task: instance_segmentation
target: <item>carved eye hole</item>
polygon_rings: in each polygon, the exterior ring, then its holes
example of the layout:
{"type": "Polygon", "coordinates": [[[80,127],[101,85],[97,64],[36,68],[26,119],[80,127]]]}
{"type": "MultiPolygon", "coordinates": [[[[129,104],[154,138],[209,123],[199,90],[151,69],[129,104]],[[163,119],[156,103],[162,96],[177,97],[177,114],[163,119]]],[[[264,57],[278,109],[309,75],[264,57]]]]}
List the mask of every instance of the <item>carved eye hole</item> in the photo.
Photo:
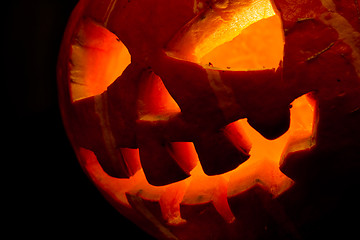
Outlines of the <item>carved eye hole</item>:
{"type": "Polygon", "coordinates": [[[212,1],[208,7],[202,6],[200,13],[180,30],[167,45],[167,49],[168,55],[209,66],[223,69],[240,70],[271,68],[277,68],[283,57],[284,38],[282,24],[280,17],[270,1],[266,0],[258,1],[212,1]]]}
{"type": "Polygon", "coordinates": [[[99,25],[92,20],[88,19],[84,19],[83,21],[79,21],[78,29],[74,38],[71,48],[70,70],[71,96],[73,101],[100,94],[105,91],[110,84],[119,76],[130,63],[131,56],[124,44],[120,42],[116,36],[104,27],[99,25]]]}
{"type": "Polygon", "coordinates": [[[203,56],[199,60],[200,64],[205,65],[211,63],[212,66],[218,68],[232,70],[265,69],[277,68],[279,66],[279,62],[283,60],[283,52],[284,44],[283,31],[280,17],[277,14],[268,18],[266,18],[254,23],[248,27],[241,31],[242,32],[230,41],[218,46],[203,56]]]}

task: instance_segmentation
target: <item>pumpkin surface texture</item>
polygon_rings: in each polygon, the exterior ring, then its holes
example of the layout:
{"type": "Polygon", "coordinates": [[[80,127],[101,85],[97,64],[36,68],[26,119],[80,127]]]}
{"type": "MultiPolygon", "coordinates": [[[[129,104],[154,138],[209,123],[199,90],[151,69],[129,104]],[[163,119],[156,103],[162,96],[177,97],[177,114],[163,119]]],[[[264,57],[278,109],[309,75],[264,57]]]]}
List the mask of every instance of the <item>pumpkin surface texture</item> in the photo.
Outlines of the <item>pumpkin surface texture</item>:
{"type": "Polygon", "coordinates": [[[359,173],[360,150],[360,9],[358,1],[320,0],[80,0],[70,17],[61,48],[58,65],[58,82],[60,103],[64,125],[81,166],[100,191],[117,210],[157,239],[199,240],[204,239],[308,239],[322,233],[325,226],[332,228],[332,216],[338,216],[344,202],[341,197],[356,189],[355,175],[359,173]]]}

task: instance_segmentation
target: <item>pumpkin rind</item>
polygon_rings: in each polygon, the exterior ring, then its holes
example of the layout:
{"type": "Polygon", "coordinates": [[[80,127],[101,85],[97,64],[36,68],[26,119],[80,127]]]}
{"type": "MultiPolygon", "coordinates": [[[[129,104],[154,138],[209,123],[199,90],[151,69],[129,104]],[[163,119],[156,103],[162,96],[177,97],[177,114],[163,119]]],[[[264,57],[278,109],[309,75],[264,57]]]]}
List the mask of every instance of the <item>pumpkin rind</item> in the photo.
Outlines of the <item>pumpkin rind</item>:
{"type": "MultiPolygon", "coordinates": [[[[359,168],[360,124],[360,34],[359,7],[357,1],[310,0],[303,1],[275,0],[270,3],[281,18],[284,35],[284,56],[277,69],[238,70],[218,69],[211,65],[201,66],[194,55],[198,37],[208,37],[203,30],[194,35],[190,30],[201,24],[201,20],[213,22],[212,16],[217,14],[226,19],[226,9],[230,12],[228,22],[233,21],[231,15],[245,7],[238,7],[240,1],[187,1],[107,0],[81,0],[70,18],[61,49],[58,66],[59,96],[63,119],[70,139],[82,167],[102,193],[119,211],[152,235],[160,239],[297,239],[308,236],[304,230],[313,219],[300,216],[300,212],[309,208],[308,194],[323,186],[323,177],[334,183],[334,169],[339,168],[339,178],[359,168]],[[89,53],[102,41],[123,44],[131,56],[131,62],[119,76],[115,78],[99,92],[85,91],[78,93],[79,83],[77,76],[82,76],[80,65],[87,71],[98,71],[109,66],[100,61],[99,70],[88,68],[89,62],[81,60],[84,52],[89,53]],[[265,138],[275,141],[283,137],[286,141],[282,154],[278,156],[268,149],[258,161],[253,160],[256,154],[248,133],[255,130],[265,138]],[[292,115],[296,114],[292,108],[314,110],[314,123],[294,130],[292,126],[302,124],[301,120],[294,122],[292,115]],[[183,49],[184,42],[193,41],[191,47],[183,49]],[[297,106],[298,98],[307,103],[297,106]],[[274,163],[271,159],[275,156],[279,159],[274,163]],[[319,182],[312,187],[309,182],[319,182]]],[[[246,6],[260,2],[244,1],[246,6]]],[[[320,213],[313,218],[322,219],[320,213]]]]}

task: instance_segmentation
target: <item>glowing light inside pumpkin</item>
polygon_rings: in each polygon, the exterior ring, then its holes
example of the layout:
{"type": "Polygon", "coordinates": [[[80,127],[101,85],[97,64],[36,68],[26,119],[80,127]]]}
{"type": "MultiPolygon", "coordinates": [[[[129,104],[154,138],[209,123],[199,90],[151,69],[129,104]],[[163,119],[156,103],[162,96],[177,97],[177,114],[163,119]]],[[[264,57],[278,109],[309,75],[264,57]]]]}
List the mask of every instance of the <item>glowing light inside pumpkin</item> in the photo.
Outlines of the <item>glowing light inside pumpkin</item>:
{"type": "MultiPolygon", "coordinates": [[[[235,219],[227,202],[227,197],[235,195],[246,190],[256,184],[261,184],[275,196],[280,194],[291,186],[292,181],[279,171],[279,162],[289,139],[299,137],[311,137],[313,126],[313,107],[307,100],[306,95],[293,102],[291,112],[291,125],[289,131],[278,139],[271,141],[264,138],[246,123],[244,119],[231,124],[242,126],[252,143],[251,158],[236,169],[222,175],[214,176],[208,176],[203,172],[194,147],[187,144],[188,151],[198,164],[191,172],[191,177],[179,182],[165,186],[157,187],[151,185],[147,182],[143,170],[139,171],[129,179],[122,179],[112,178],[103,171],[92,151],[81,148],[77,151],[80,161],[90,176],[109,199],[114,199],[126,206],[131,207],[128,201],[127,194],[139,197],[154,202],[160,202],[161,211],[164,219],[170,224],[180,224],[184,222],[180,213],[180,206],[204,203],[211,203],[226,221],[231,222],[235,219]]],[[[215,37],[210,37],[205,40],[196,48],[192,46],[191,55],[196,57],[196,61],[209,67],[209,63],[215,67],[234,70],[277,68],[283,56],[283,36],[280,18],[274,12],[269,1],[256,1],[263,6],[255,8],[251,7],[239,14],[232,15],[228,28],[222,27],[221,34],[213,31],[215,37]],[[222,40],[214,41],[214,38],[222,40]]],[[[117,41],[115,36],[104,28],[92,22],[86,21],[79,25],[80,30],[72,47],[71,84],[72,101],[102,93],[122,72],[130,62],[130,56],[123,44],[117,41]]],[[[151,93],[141,92],[143,106],[139,106],[145,117],[150,116],[146,113],[158,114],[163,112],[152,112],[156,109],[178,111],[177,105],[167,92],[159,78],[154,75],[148,83],[153,89],[144,89],[139,91],[150,90],[151,93]],[[152,96],[161,96],[162,100],[157,103],[151,100],[152,96]],[[146,102],[162,105],[162,108],[146,105],[146,102]]],[[[140,158],[138,150],[131,150],[127,157],[136,161],[140,158]]],[[[188,36],[188,42],[192,42],[192,36],[188,36]]],[[[185,56],[190,52],[184,51],[185,56]]]]}

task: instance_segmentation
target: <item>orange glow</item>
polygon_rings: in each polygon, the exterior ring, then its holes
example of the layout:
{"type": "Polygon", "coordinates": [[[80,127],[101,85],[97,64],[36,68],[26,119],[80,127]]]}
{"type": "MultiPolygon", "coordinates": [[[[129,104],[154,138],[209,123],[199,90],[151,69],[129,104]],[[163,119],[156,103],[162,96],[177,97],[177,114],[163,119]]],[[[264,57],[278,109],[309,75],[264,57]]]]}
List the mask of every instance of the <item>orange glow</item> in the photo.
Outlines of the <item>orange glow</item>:
{"type": "Polygon", "coordinates": [[[237,122],[244,130],[252,143],[252,148],[250,152],[250,159],[233,171],[227,174],[230,178],[229,186],[234,186],[227,192],[231,195],[245,190],[258,182],[266,188],[275,196],[280,194],[289,188],[292,184],[292,180],[279,171],[279,166],[283,153],[286,152],[287,145],[290,139],[298,139],[311,138],[313,131],[314,107],[313,105],[309,103],[306,96],[302,96],[292,103],[290,128],[284,135],[274,140],[267,140],[252,128],[251,128],[245,120],[240,120],[237,122]]]}
{"type": "MultiPolygon", "coordinates": [[[[212,204],[221,216],[228,222],[234,221],[234,217],[227,202],[227,198],[242,192],[257,184],[267,189],[274,196],[278,196],[292,185],[293,181],[280,172],[279,163],[290,139],[303,138],[308,138],[312,137],[314,112],[312,104],[307,100],[306,96],[302,96],[292,103],[290,128],[287,133],[275,140],[267,140],[247,124],[246,119],[240,120],[232,124],[231,129],[242,129],[252,143],[251,158],[234,170],[219,176],[208,176],[203,172],[194,147],[192,143],[173,143],[174,152],[185,160],[178,164],[186,164],[182,168],[190,171],[191,176],[185,180],[165,186],[157,187],[150,185],[146,180],[144,173],[141,169],[128,179],[120,179],[111,177],[104,172],[92,151],[80,148],[76,151],[83,167],[100,190],[109,198],[131,208],[132,206],[127,195],[135,196],[147,201],[159,203],[163,219],[172,225],[178,225],[187,221],[181,217],[180,208],[188,205],[203,204],[212,204]]],[[[272,9],[269,1],[256,1],[257,4],[263,3],[266,11],[261,15],[250,18],[252,8],[245,8],[248,14],[233,14],[230,22],[235,25],[228,29],[222,28],[222,33],[214,32],[198,44],[190,47],[191,50],[176,54],[196,56],[196,61],[204,66],[211,63],[214,67],[233,70],[276,68],[283,57],[283,47],[284,43],[281,22],[272,9]],[[214,42],[215,34],[221,35],[216,38],[220,40],[214,42]],[[242,23],[245,18],[249,21],[242,23]]],[[[71,91],[72,101],[102,93],[122,72],[130,62],[130,56],[125,46],[116,40],[115,35],[91,21],[84,21],[79,26],[80,30],[72,46],[71,65],[71,91]]],[[[158,76],[152,74],[148,81],[140,86],[138,106],[141,120],[146,120],[160,114],[181,111],[169,94],[158,76]]],[[[139,161],[139,151],[127,149],[123,152],[127,162],[139,161]]],[[[173,46],[183,47],[195,40],[189,35],[177,43],[173,42],[173,46]]],[[[199,28],[209,29],[199,24],[199,28]]],[[[260,14],[260,10],[255,11],[260,14]]]]}
{"type": "MultiPolygon", "coordinates": [[[[226,197],[235,195],[245,191],[255,185],[258,184],[267,189],[273,196],[277,196],[288,189],[294,182],[279,171],[279,164],[283,153],[289,140],[293,138],[311,138],[312,134],[314,112],[313,107],[308,101],[306,95],[293,102],[293,107],[291,110],[291,125],[288,132],[276,140],[267,140],[247,124],[246,120],[240,120],[235,124],[239,124],[245,131],[252,143],[251,158],[236,169],[222,175],[212,176],[208,176],[203,172],[200,163],[191,171],[191,177],[179,182],[164,186],[158,187],[153,186],[148,183],[142,170],[138,171],[134,176],[128,179],[120,179],[111,177],[103,171],[94,154],[90,151],[82,148],[78,151],[82,164],[93,181],[107,195],[124,205],[130,207],[126,194],[135,195],[149,201],[154,202],[160,201],[163,218],[171,224],[181,224],[187,220],[182,219],[180,213],[180,205],[213,204],[216,209],[223,218],[228,222],[232,222],[234,218],[228,205],[226,197]]],[[[190,153],[196,158],[197,157],[194,147],[190,153]]],[[[138,158],[138,152],[133,156],[138,158]]],[[[193,160],[198,162],[198,158],[193,160]]]]}

